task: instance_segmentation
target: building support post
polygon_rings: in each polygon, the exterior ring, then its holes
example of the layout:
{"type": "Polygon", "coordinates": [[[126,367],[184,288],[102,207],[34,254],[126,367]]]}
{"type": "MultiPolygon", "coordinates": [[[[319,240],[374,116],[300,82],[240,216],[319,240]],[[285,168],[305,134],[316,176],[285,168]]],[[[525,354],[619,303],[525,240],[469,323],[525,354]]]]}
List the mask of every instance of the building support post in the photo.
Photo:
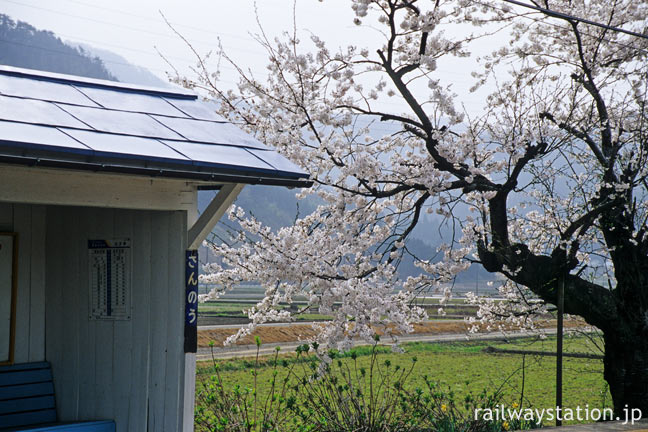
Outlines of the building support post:
{"type": "Polygon", "coordinates": [[[236,198],[244,186],[243,184],[229,184],[223,186],[198,218],[197,210],[188,214],[188,224],[187,247],[185,263],[185,320],[184,347],[185,357],[184,380],[183,416],[182,432],[194,432],[194,417],[196,370],[198,281],[199,270],[198,249],[207,236],[236,198]]]}
{"type": "Polygon", "coordinates": [[[214,198],[205,209],[198,219],[189,230],[188,235],[188,250],[197,250],[210,232],[226,211],[235,200],[244,186],[243,184],[227,184],[222,187],[214,198]]]}

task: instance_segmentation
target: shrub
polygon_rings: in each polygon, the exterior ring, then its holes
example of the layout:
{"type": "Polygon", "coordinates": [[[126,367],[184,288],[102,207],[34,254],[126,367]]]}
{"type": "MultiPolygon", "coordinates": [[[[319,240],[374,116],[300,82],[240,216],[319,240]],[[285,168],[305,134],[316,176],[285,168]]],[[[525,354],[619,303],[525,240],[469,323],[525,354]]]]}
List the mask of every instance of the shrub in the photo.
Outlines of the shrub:
{"type": "Polygon", "coordinates": [[[197,394],[196,427],[198,431],[249,432],[489,432],[535,428],[534,421],[513,421],[474,419],[474,412],[478,408],[495,410],[502,405],[502,394],[499,389],[493,392],[483,391],[478,394],[469,394],[458,402],[452,389],[443,387],[425,375],[422,380],[413,378],[417,361],[415,356],[407,367],[393,364],[387,359],[381,361],[380,355],[385,351],[378,344],[378,340],[370,347],[343,353],[332,351],[322,358],[308,355],[313,347],[316,352],[317,346],[301,345],[297,350],[297,359],[280,361],[278,347],[270,363],[271,376],[263,382],[258,381],[260,364],[259,357],[260,340],[257,339],[257,353],[251,371],[254,379],[251,387],[238,384],[224,385],[217,361],[212,358],[211,374],[200,383],[197,394]]]}
{"type": "Polygon", "coordinates": [[[211,375],[200,383],[196,396],[195,423],[196,431],[249,432],[284,432],[292,429],[288,424],[292,420],[291,409],[295,402],[294,396],[288,395],[288,382],[290,374],[289,368],[282,378],[279,377],[278,362],[279,348],[276,349],[271,366],[273,371],[271,378],[267,384],[269,389],[267,395],[260,399],[258,390],[260,384],[257,380],[259,368],[259,351],[261,343],[257,336],[256,342],[257,350],[252,373],[254,377],[253,387],[249,387],[238,384],[227,386],[223,383],[219,366],[213,355],[213,343],[209,345],[212,349],[212,360],[211,375]]]}
{"type": "MultiPolygon", "coordinates": [[[[351,351],[349,362],[339,357],[337,352],[330,352],[324,362],[313,360],[302,367],[301,374],[294,377],[298,385],[293,386],[300,402],[291,407],[302,424],[311,424],[314,430],[325,432],[350,431],[365,432],[404,432],[417,430],[416,422],[409,411],[402,409],[401,403],[404,399],[405,391],[404,387],[413,371],[416,361],[406,368],[392,365],[389,360],[379,361],[375,343],[370,353],[370,361],[367,367],[360,365],[356,353],[351,351]]],[[[309,352],[309,345],[304,345],[298,348],[298,356],[309,352]]]]}
{"type": "MultiPolygon", "coordinates": [[[[537,427],[535,421],[511,420],[500,420],[489,421],[473,417],[476,409],[490,409],[494,411],[503,404],[501,388],[491,393],[485,390],[476,395],[468,393],[460,404],[456,402],[454,392],[450,389],[445,390],[426,375],[423,376],[424,387],[416,387],[411,383],[417,359],[413,357],[410,366],[392,365],[389,360],[379,361],[380,350],[376,340],[369,353],[369,362],[360,363],[355,352],[351,351],[349,360],[343,360],[338,352],[330,352],[324,364],[312,359],[294,379],[300,383],[295,387],[297,403],[291,407],[303,424],[310,424],[314,430],[324,432],[354,431],[364,432],[492,432],[506,430],[530,429],[537,427]]],[[[304,345],[298,348],[298,356],[303,355],[309,351],[309,346],[304,345]]]]}

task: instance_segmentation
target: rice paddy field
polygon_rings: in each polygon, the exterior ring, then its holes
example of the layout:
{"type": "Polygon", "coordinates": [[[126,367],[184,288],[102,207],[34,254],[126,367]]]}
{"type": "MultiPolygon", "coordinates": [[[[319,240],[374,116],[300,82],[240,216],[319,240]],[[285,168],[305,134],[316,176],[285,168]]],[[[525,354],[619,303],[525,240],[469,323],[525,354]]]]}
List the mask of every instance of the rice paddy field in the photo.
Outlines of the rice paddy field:
{"type": "MultiPolygon", "coordinates": [[[[260,299],[261,294],[252,291],[247,294],[236,294],[240,297],[231,296],[199,304],[199,325],[240,324],[248,321],[246,310],[254,306],[260,299]]],[[[418,301],[418,306],[425,308],[432,319],[459,319],[476,314],[477,307],[465,304],[463,299],[452,299],[444,308],[445,315],[438,315],[437,311],[439,307],[438,298],[423,298],[418,301]]],[[[302,322],[323,321],[332,317],[318,313],[316,310],[302,310],[305,306],[305,302],[298,301],[292,305],[284,305],[279,307],[292,311],[295,321],[302,322]]]]}

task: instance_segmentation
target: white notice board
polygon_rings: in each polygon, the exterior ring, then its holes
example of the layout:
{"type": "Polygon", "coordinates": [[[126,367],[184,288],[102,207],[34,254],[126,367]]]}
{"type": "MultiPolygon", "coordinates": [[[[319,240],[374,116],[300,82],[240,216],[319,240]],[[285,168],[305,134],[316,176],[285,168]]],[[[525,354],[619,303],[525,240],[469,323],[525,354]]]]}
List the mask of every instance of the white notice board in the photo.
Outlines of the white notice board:
{"type": "Polygon", "coordinates": [[[89,283],[90,319],[123,320],[129,320],[131,315],[131,246],[130,239],[115,239],[111,240],[101,239],[88,241],[89,259],[89,283]]]}

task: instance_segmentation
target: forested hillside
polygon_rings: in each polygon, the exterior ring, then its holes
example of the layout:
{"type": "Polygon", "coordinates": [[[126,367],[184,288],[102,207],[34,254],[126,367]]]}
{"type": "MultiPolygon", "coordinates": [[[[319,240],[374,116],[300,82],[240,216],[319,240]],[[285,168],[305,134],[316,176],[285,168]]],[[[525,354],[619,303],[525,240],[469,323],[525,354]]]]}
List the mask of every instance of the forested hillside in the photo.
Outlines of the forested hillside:
{"type": "Polygon", "coordinates": [[[0,14],[0,64],[46,71],[76,75],[109,80],[118,80],[106,68],[103,62],[99,57],[93,56],[81,48],[68,45],[50,31],[39,30],[27,23],[20,21],[15,21],[7,15],[0,14]]]}

